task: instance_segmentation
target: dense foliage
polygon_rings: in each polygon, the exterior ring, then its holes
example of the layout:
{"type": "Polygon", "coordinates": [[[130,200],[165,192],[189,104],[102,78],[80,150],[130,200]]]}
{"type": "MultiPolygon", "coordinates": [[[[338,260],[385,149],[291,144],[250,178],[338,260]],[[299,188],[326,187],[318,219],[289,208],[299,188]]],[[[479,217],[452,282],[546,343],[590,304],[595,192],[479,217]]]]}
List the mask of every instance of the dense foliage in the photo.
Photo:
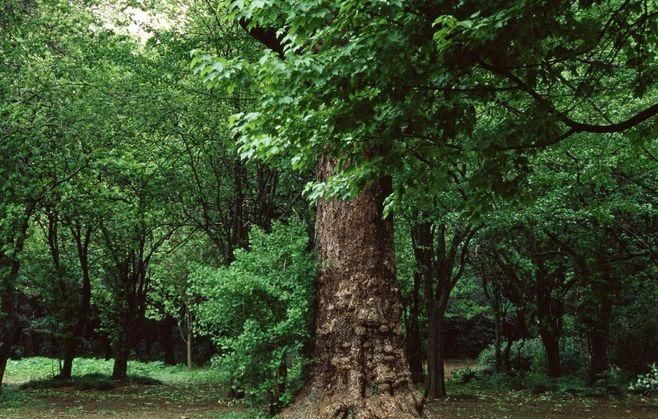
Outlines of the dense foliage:
{"type": "Polygon", "coordinates": [[[313,281],[315,264],[310,254],[305,226],[296,220],[287,226],[276,221],[270,234],[254,228],[250,234],[250,249],[236,252],[236,259],[228,266],[215,270],[199,266],[192,274],[193,290],[204,299],[198,306],[197,313],[200,333],[213,336],[213,342],[217,345],[218,353],[213,363],[227,374],[233,385],[246,391],[248,396],[259,402],[265,402],[276,412],[276,406],[289,403],[295,390],[300,387],[302,369],[307,361],[310,333],[313,281]]]}

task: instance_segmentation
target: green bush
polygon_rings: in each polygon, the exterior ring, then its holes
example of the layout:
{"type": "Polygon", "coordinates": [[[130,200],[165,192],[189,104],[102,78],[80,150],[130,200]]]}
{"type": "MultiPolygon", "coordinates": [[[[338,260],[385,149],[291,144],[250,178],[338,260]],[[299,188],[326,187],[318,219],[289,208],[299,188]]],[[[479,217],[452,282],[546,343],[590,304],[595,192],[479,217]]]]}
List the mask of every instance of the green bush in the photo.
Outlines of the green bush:
{"type": "Polygon", "coordinates": [[[633,383],[629,386],[629,390],[634,393],[649,394],[658,394],[658,368],[655,363],[651,365],[649,372],[645,374],[639,375],[633,383]]]}
{"type": "Polygon", "coordinates": [[[67,387],[74,387],[79,390],[96,390],[105,391],[115,388],[116,384],[110,377],[99,373],[94,373],[81,376],[75,376],[68,380],[63,380],[56,378],[32,380],[25,383],[21,384],[20,389],[47,389],[67,387]]]}
{"type": "Polygon", "coordinates": [[[456,370],[452,375],[451,380],[452,380],[458,383],[465,384],[473,380],[476,376],[476,372],[472,369],[467,367],[468,368],[461,368],[456,370]]]}
{"type": "Polygon", "coordinates": [[[546,375],[542,373],[534,372],[530,372],[525,378],[524,386],[526,387],[531,394],[541,394],[547,392],[553,392],[558,390],[558,387],[555,381],[546,375]]]}
{"type": "Polygon", "coordinates": [[[100,374],[88,374],[78,377],[73,377],[73,382],[76,389],[81,390],[93,390],[106,391],[115,388],[116,384],[110,377],[100,374]]]}
{"type": "MultiPolygon", "coordinates": [[[[64,380],[57,378],[39,379],[31,380],[20,385],[20,389],[44,389],[68,387],[74,387],[79,390],[92,390],[107,391],[115,388],[117,384],[110,376],[100,373],[90,373],[79,376],[74,376],[69,380],[64,380]]],[[[129,375],[125,381],[130,384],[149,385],[161,385],[161,381],[151,377],[141,376],[131,376],[129,375]]]]}
{"type": "Polygon", "coordinates": [[[201,333],[210,336],[221,352],[213,360],[213,364],[225,374],[225,380],[237,390],[245,392],[247,398],[252,404],[265,405],[273,412],[291,401],[293,393],[301,384],[302,368],[304,364],[303,349],[310,336],[312,286],[315,268],[314,258],[308,249],[308,238],[305,227],[301,222],[275,223],[269,235],[258,229],[251,230],[249,251],[240,250],[236,252],[234,261],[230,266],[218,269],[198,266],[193,272],[192,281],[196,293],[208,298],[196,309],[201,333]]]}

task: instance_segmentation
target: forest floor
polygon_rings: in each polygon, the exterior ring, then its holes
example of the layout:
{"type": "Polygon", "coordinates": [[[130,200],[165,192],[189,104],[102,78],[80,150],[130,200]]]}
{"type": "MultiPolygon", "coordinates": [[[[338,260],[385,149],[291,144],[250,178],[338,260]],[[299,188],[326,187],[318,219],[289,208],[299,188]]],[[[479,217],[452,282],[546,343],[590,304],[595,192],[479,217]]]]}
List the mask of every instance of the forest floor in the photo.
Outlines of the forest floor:
{"type": "MultiPolygon", "coordinates": [[[[77,389],[73,387],[24,389],[20,387],[24,383],[49,377],[57,368],[56,361],[43,358],[34,358],[10,363],[6,377],[7,386],[0,395],[0,419],[81,418],[135,418],[180,419],[191,418],[242,419],[262,417],[255,411],[227,399],[225,386],[221,384],[216,372],[206,369],[188,370],[182,366],[170,367],[157,363],[144,364],[136,362],[130,363],[129,372],[138,377],[152,377],[161,383],[149,385],[133,383],[102,391],[77,389]]],[[[479,391],[453,384],[449,389],[451,396],[445,400],[431,403],[427,409],[431,419],[455,418],[518,419],[588,418],[615,419],[619,418],[648,419],[658,419],[658,405],[655,400],[638,397],[610,398],[585,398],[548,393],[533,395],[523,391],[497,391],[490,389],[479,391]]],[[[104,361],[92,360],[79,360],[73,375],[96,373],[108,374],[111,364],[104,361]]],[[[455,361],[449,364],[448,373],[465,366],[463,362],[455,361]]]]}

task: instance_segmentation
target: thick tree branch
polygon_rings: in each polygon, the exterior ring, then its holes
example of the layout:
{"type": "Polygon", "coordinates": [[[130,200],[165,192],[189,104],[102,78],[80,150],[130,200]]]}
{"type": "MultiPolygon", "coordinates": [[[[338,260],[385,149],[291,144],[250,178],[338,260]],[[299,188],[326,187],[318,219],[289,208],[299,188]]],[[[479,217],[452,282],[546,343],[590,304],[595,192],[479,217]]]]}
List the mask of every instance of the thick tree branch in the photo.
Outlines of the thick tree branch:
{"type": "Polygon", "coordinates": [[[284,47],[279,38],[275,29],[271,28],[252,27],[247,19],[240,19],[238,22],[241,27],[255,39],[271,50],[277,53],[282,60],[284,57],[284,47]]]}
{"type": "Polygon", "coordinates": [[[616,123],[602,124],[592,124],[575,121],[567,115],[557,110],[554,104],[535,90],[520,78],[509,71],[480,61],[481,67],[509,80],[517,85],[520,90],[525,92],[540,105],[546,109],[568,128],[563,134],[543,142],[504,148],[504,150],[521,150],[526,149],[539,148],[555,144],[569,137],[574,134],[583,132],[592,133],[613,133],[622,132],[634,127],[658,115],[658,103],[652,105],[624,120],[616,123]]]}

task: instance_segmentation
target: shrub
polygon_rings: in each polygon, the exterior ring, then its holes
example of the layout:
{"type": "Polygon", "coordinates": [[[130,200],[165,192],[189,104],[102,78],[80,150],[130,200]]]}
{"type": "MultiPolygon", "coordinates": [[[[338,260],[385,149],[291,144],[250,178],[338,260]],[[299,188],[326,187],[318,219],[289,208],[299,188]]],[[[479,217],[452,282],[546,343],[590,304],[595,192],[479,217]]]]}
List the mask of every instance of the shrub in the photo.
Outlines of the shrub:
{"type": "Polygon", "coordinates": [[[629,390],[634,393],[649,394],[654,394],[658,393],[658,368],[655,363],[651,365],[649,372],[645,374],[639,375],[633,383],[629,386],[629,390]]]}
{"type": "Polygon", "coordinates": [[[468,368],[461,368],[456,370],[450,379],[458,383],[465,384],[473,380],[476,376],[476,372],[472,369],[467,367],[468,368]]]}
{"type": "Polygon", "coordinates": [[[270,235],[258,229],[252,230],[250,236],[251,249],[236,251],[235,260],[230,266],[217,269],[198,267],[192,275],[192,282],[198,294],[206,296],[206,300],[198,306],[197,313],[201,332],[211,337],[221,352],[213,360],[213,364],[226,373],[225,380],[238,391],[244,392],[248,400],[254,404],[269,406],[271,411],[275,411],[292,400],[292,394],[301,384],[302,367],[305,362],[302,350],[310,335],[312,284],[316,264],[308,248],[308,239],[304,225],[300,222],[292,222],[288,225],[275,222],[270,235]]]}
{"type": "Polygon", "coordinates": [[[479,366],[488,370],[493,370],[495,367],[495,348],[494,344],[490,344],[481,351],[477,358],[477,363],[479,366]]]}
{"type": "Polygon", "coordinates": [[[114,389],[117,384],[108,376],[97,373],[93,373],[80,376],[75,376],[69,380],[63,380],[56,378],[33,380],[26,382],[19,387],[22,389],[47,389],[67,387],[74,387],[79,390],[97,390],[104,391],[114,389]]]}
{"type": "Polygon", "coordinates": [[[95,390],[106,391],[115,388],[116,384],[110,377],[100,374],[87,374],[82,376],[73,378],[74,385],[76,389],[81,390],[95,390]]]}
{"type": "Polygon", "coordinates": [[[555,381],[542,373],[532,372],[525,377],[525,387],[533,394],[539,394],[547,392],[552,392],[558,390],[558,387],[555,381]]]}

